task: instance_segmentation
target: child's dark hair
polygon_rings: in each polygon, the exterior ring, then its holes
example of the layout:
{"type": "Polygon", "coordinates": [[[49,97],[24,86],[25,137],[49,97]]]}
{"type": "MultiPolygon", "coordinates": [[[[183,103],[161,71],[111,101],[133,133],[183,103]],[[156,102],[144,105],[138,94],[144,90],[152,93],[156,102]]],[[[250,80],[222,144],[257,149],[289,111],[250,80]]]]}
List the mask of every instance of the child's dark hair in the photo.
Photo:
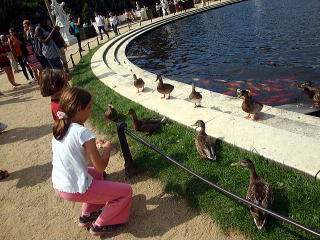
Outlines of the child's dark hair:
{"type": "Polygon", "coordinates": [[[41,72],[40,79],[40,90],[43,97],[51,96],[56,93],[63,88],[66,84],[69,79],[70,81],[70,75],[62,70],[56,69],[45,69],[41,72]]]}
{"type": "Polygon", "coordinates": [[[63,92],[60,98],[59,105],[60,103],[60,111],[66,114],[66,118],[55,121],[53,128],[53,136],[58,140],[64,139],[63,138],[67,132],[70,124],[70,119],[74,117],[76,114],[79,107],[81,110],[85,109],[90,102],[92,98],[91,94],[87,91],[83,89],[75,87],[70,87],[63,92]]]}

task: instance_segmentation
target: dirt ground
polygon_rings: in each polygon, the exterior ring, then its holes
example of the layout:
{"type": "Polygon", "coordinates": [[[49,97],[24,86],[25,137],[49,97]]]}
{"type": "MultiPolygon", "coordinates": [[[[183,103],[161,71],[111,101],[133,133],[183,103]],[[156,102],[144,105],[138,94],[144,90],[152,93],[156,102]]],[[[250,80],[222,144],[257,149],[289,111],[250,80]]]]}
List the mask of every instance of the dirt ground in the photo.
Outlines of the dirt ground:
{"type": "MultiPolygon", "coordinates": [[[[37,85],[28,85],[22,73],[15,74],[16,82],[23,85],[13,90],[7,80],[5,74],[0,73],[0,89],[6,96],[0,96],[0,122],[6,123],[9,127],[0,136],[0,170],[9,170],[10,176],[0,182],[0,239],[7,240],[25,239],[29,240],[94,239],[87,230],[77,226],[78,217],[81,211],[81,204],[68,202],[56,196],[53,190],[51,180],[52,159],[51,146],[51,126],[53,122],[50,109],[50,100],[41,96],[37,85]]],[[[183,199],[176,198],[165,193],[160,182],[143,175],[136,176],[126,181],[124,173],[123,161],[121,152],[117,152],[111,159],[107,171],[109,180],[131,183],[134,193],[130,221],[112,233],[100,238],[103,239],[203,239],[218,240],[231,239],[238,240],[245,239],[243,235],[235,230],[227,235],[207,216],[189,208],[183,199]]],[[[76,45],[68,48],[69,54],[76,51],[76,45]]],[[[94,129],[87,123],[86,126],[95,133],[94,129]]],[[[96,135],[100,138],[104,136],[96,135]]]]}

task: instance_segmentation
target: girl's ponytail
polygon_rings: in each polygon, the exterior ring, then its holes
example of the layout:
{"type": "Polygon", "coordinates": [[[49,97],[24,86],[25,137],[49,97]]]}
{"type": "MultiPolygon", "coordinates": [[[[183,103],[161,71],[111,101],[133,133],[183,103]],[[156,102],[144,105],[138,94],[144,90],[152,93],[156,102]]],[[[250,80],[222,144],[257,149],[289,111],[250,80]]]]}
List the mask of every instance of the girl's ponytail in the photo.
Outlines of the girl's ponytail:
{"type": "Polygon", "coordinates": [[[62,140],[63,138],[66,134],[68,130],[69,126],[68,119],[59,119],[57,120],[56,120],[53,126],[53,135],[56,140],[62,140]]]}
{"type": "Polygon", "coordinates": [[[78,109],[85,109],[90,102],[92,97],[90,93],[83,89],[75,87],[65,89],[60,98],[59,105],[60,111],[57,112],[58,121],[57,119],[53,126],[53,135],[56,140],[62,140],[66,134],[72,121],[76,114],[78,109]]]}

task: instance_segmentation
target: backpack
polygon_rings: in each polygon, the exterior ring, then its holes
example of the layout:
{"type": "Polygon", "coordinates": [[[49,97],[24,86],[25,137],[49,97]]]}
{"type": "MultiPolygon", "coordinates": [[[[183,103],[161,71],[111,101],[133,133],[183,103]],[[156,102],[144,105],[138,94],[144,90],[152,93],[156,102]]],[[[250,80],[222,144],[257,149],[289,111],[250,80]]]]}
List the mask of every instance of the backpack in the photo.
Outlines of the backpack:
{"type": "Polygon", "coordinates": [[[73,27],[72,26],[71,24],[69,28],[69,32],[71,35],[75,35],[75,32],[73,27]]]}

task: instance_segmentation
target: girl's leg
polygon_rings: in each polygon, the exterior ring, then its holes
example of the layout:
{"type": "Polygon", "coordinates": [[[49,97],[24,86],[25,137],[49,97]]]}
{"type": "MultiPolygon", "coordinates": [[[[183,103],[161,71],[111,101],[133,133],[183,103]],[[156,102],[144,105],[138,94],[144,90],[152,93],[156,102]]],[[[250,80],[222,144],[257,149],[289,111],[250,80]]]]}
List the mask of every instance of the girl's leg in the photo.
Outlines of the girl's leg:
{"type": "Polygon", "coordinates": [[[30,80],[26,70],[26,67],[23,61],[22,56],[17,56],[17,58],[16,56],[17,60],[21,67],[24,75],[25,77],[28,81],[30,80]]]}
{"type": "Polygon", "coordinates": [[[33,71],[30,66],[26,63],[25,62],[25,66],[26,66],[31,77],[34,78],[33,71]]]}
{"type": "Polygon", "coordinates": [[[96,221],[96,224],[100,226],[120,224],[127,222],[129,218],[131,203],[132,193],[132,189],[130,185],[122,183],[107,181],[97,180],[93,179],[93,180],[87,191],[83,194],[75,193],[76,194],[61,192],[56,190],[57,194],[69,201],[78,202],[84,202],[82,209],[83,213],[91,213],[100,209],[104,207],[102,212],[96,221]]]}
{"type": "Polygon", "coordinates": [[[38,71],[36,68],[34,71],[33,69],[33,74],[38,84],[39,84],[40,79],[39,76],[38,71]]]}
{"type": "MultiPolygon", "coordinates": [[[[120,224],[128,222],[130,213],[131,202],[132,194],[132,189],[130,185],[122,183],[106,181],[97,181],[95,179],[86,193],[89,198],[91,202],[96,203],[96,204],[101,203],[105,204],[101,214],[95,222],[99,226],[111,225],[120,224]]],[[[96,211],[99,209],[92,209],[92,204],[87,204],[85,203],[82,209],[88,212],[96,211]]]]}
{"type": "Polygon", "coordinates": [[[13,69],[9,66],[7,67],[3,67],[3,69],[5,72],[7,76],[10,83],[14,86],[18,86],[21,84],[17,84],[15,81],[14,76],[12,70],[13,69]]]}

